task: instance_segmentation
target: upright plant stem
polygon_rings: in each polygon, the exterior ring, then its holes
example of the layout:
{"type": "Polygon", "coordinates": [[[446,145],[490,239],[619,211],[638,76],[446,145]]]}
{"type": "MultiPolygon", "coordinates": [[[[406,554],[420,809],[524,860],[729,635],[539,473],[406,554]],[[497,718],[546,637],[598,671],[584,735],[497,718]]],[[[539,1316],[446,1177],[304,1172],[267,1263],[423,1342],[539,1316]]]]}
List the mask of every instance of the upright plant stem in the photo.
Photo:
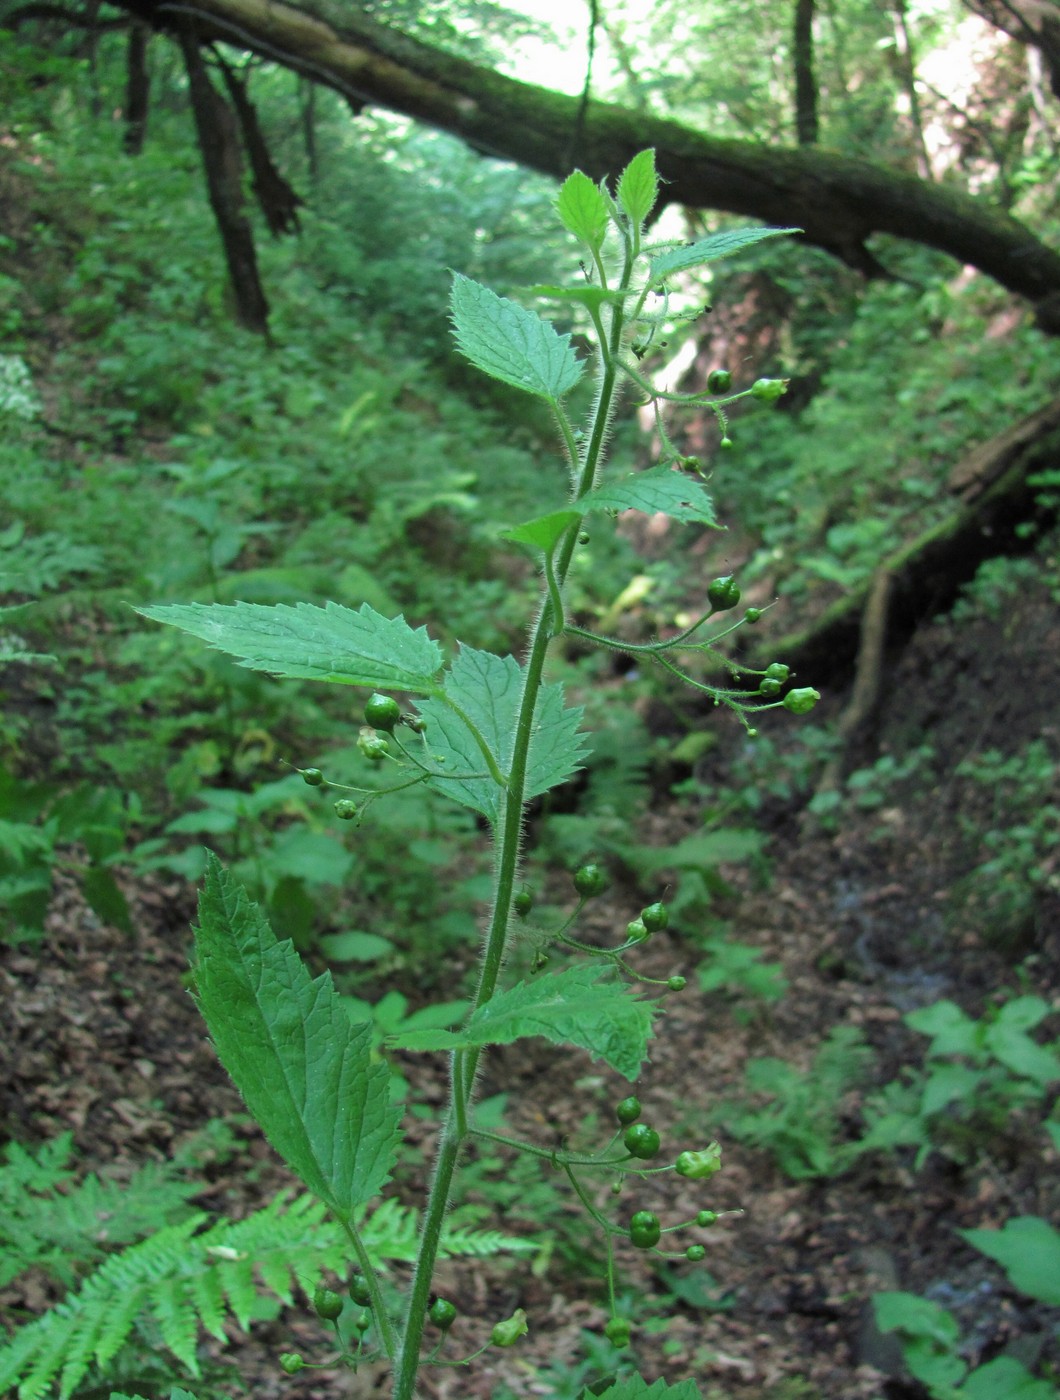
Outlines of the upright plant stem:
{"type": "MultiPolygon", "coordinates": [[[[491,1001],[503,966],[522,840],[528,763],[537,704],[543,680],[544,667],[555,623],[549,585],[546,579],[525,665],[524,681],[506,790],[502,790],[502,810],[496,842],[495,895],[474,1003],[475,1010],[491,1001]]],[[[481,1052],[478,1048],[453,1054],[450,1072],[450,1104],[441,1134],[432,1185],[425,1213],[416,1265],[394,1377],[393,1400],[414,1400],[427,1310],[453,1178],[468,1127],[467,1115],[481,1052]]],[[[588,444],[570,497],[573,505],[592,488],[600,462],[615,399],[624,316],[621,304],[616,304],[607,341],[600,344],[599,386],[588,444]]],[[[555,556],[553,586],[562,590],[576,545],[579,525],[570,527],[555,556]]],[[[633,258],[628,249],[619,290],[627,290],[631,278],[633,258]]]]}

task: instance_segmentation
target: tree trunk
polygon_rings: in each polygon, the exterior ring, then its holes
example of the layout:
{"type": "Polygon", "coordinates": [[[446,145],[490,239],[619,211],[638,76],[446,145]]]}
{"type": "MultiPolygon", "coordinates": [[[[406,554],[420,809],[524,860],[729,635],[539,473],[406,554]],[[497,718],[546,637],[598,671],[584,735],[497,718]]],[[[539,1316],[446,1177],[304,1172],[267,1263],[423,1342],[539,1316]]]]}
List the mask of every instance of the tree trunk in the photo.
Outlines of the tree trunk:
{"type": "MultiPolygon", "coordinates": [[[[581,167],[594,178],[615,174],[644,146],[656,147],[664,200],[693,208],[712,207],[774,223],[801,226],[805,237],[871,277],[886,273],[865,242],[874,233],[889,233],[935,247],[991,276],[1008,289],[1035,302],[1040,326],[1051,333],[1060,333],[1060,256],[1014,219],[981,199],[870,162],[810,147],[786,149],[755,142],[713,139],[680,124],[594,100],[588,105],[580,158],[581,167]]],[[[564,156],[577,123],[579,100],[516,81],[373,22],[359,10],[327,0],[304,0],[300,8],[279,0],[195,0],[202,33],[249,48],[355,100],[382,105],[456,134],[476,149],[560,177],[568,173],[564,156]]],[[[122,6],[164,29],[177,23],[173,7],[160,0],[116,0],[122,6]]]]}
{"type": "Polygon", "coordinates": [[[793,32],[793,53],[796,135],[799,146],[814,146],[818,138],[818,93],[814,69],[813,28],[816,0],[795,0],[793,32]]]}
{"type": "Polygon", "coordinates": [[[930,180],[934,178],[925,137],[918,93],[916,88],[915,59],[908,23],[906,0],[892,0],[897,74],[909,105],[909,116],[913,131],[918,171],[921,180],[930,180]]]}
{"type": "Polygon", "coordinates": [[[147,57],[150,29],[140,21],[134,20],[130,27],[127,42],[127,83],[124,109],[125,131],[123,144],[127,154],[135,156],[141,153],[145,139],[149,104],[149,73],[147,63],[147,57]]]}
{"type": "Polygon", "coordinates": [[[187,73],[198,140],[203,159],[210,201],[220,232],[234,297],[236,319],[245,329],[267,336],[268,306],[259,276],[252,231],[243,206],[241,159],[237,121],[231,109],[210,81],[197,36],[184,31],[180,37],[187,73]]]}
{"type": "Polygon", "coordinates": [[[298,227],[298,209],[304,202],[281,174],[273,161],[262,132],[256,109],[249,98],[245,81],[226,63],[221,63],[221,71],[239,122],[244,147],[249,159],[253,177],[252,188],[271,233],[275,236],[297,232],[298,227]]]}

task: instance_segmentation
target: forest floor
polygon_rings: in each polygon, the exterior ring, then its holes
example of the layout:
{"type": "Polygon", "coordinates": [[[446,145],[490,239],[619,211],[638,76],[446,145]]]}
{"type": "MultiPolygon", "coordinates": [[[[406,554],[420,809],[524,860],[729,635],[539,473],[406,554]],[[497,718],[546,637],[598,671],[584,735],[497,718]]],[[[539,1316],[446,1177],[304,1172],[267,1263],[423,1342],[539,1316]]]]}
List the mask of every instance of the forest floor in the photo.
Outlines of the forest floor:
{"type": "MultiPolygon", "coordinates": [[[[1060,987],[1060,918],[1055,900],[1019,948],[995,946],[974,908],[954,917],[951,889],[966,867],[953,785],[933,777],[877,810],[846,813],[838,832],[825,832],[794,805],[767,807],[770,877],[764,889],[745,870],[726,871],[738,891],[727,911],[732,933],[783,965],[790,989],[774,1004],[698,993],[693,972],[702,955],[677,927],[655,936],[640,963],[649,974],[689,976],[687,991],[673,997],[639,1089],[647,1120],[667,1129],[667,1150],[723,1139],[724,1169],[707,1184],[667,1176],[624,1187],[620,1210],[651,1206],[666,1220],[687,1219],[705,1205],[725,1213],[708,1235],[706,1264],[653,1269],[652,1258],[630,1248],[620,1258],[624,1287],[641,1295],[632,1355],[645,1376],[695,1377],[707,1398],[849,1400],[923,1395],[902,1377],[898,1349],[873,1329],[872,1292],[895,1287],[933,1296],[958,1315],[973,1362],[1013,1345],[1025,1359],[1058,1359],[1045,1316],[1008,1287],[1000,1270],[960,1239],[958,1228],[995,1226],[1020,1213],[1060,1218],[1060,1171],[1040,1129],[1018,1115],[955,1161],[936,1151],[915,1171],[912,1151],[868,1155],[839,1177],[792,1181],[765,1152],[729,1139],[712,1119],[712,1104],[741,1093],[746,1065],[756,1055],[775,1055],[804,1067],[836,1024],[858,1027],[878,1056],[868,1085],[851,1089],[840,1105],[840,1131],[854,1133],[860,1095],[918,1062],[925,1044],[901,1020],[905,1012],[949,996],[977,1015],[998,990],[1022,991],[1017,966],[1030,958],[1035,990],[1054,999],[1060,987]]],[[[59,881],[44,946],[0,949],[0,1125],[28,1143],[72,1129],[83,1167],[119,1175],[171,1152],[209,1118],[240,1113],[240,1103],[216,1062],[185,985],[192,893],[156,878],[129,884],[136,939],[98,924],[71,883],[59,881]]],[[[1058,726],[1055,659],[1060,653],[1060,619],[1050,602],[1028,600],[1021,615],[963,625],[926,624],[892,666],[867,758],[931,741],[945,771],[992,744],[1007,749],[1058,726]]],[[[588,1332],[599,1339],[606,1316],[597,1245],[586,1268],[584,1220],[558,1178],[511,1227],[545,1233],[553,1243],[547,1268],[507,1258],[445,1264],[438,1284],[462,1311],[452,1339],[462,1355],[484,1341],[492,1322],[523,1306],[530,1316],[531,1334],[511,1351],[490,1351],[469,1369],[432,1369],[423,1387],[429,1397],[572,1396],[602,1372],[584,1370],[588,1332]]],[[[614,1093],[582,1058],[533,1041],[491,1055],[483,1091],[510,1093],[509,1130],[545,1142],[576,1138],[589,1109],[607,1123],[614,1093]]],[[[308,1371],[286,1378],[275,1360],[284,1349],[327,1355],[322,1328],[308,1308],[286,1312],[223,1352],[244,1378],[220,1382],[223,1393],[307,1397],[383,1395],[379,1372],[308,1371]]],[[[264,1203],[287,1180],[257,1132],[242,1119],[236,1156],[202,1168],[209,1185],[197,1204],[235,1217],[264,1203]]],[[[46,1281],[30,1272],[0,1294],[0,1307],[37,1312],[55,1299],[46,1281]]],[[[403,1059],[414,1102],[436,1106],[442,1096],[437,1058],[403,1059]]],[[[644,821],[643,840],[664,845],[684,835],[689,814],[662,802],[644,821]]],[[[602,926],[627,919],[636,894],[615,889],[593,909],[602,926]]],[[[430,1119],[410,1120],[429,1153],[430,1119]]],[[[600,1344],[594,1358],[619,1356],[600,1344]]]]}

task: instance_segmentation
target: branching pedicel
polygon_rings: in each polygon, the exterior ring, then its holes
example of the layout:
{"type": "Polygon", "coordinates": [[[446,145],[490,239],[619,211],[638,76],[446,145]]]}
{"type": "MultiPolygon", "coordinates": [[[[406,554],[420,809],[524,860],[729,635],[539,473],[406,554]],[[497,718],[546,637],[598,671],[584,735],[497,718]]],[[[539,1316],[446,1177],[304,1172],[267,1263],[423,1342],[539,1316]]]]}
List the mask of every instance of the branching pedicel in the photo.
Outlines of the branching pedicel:
{"type": "MultiPolygon", "coordinates": [[[[768,402],[784,391],[783,381],[763,380],[734,395],[727,371],[712,375],[706,392],[684,396],[656,390],[637,363],[665,315],[668,279],[791,229],[752,229],[716,235],[690,245],[645,245],[643,229],[658,195],[653,151],[634,157],[612,192],[577,171],[562,185],[556,205],[562,222],[587,250],[586,279],[578,286],[538,288],[544,298],[585,308],[596,334],[595,401],[583,433],[576,433],[563,401],[584,373],[569,340],[544,320],[461,275],[454,279],[451,316],[459,350],[481,371],[547,401],[564,444],[570,476],[567,498],[505,536],[540,557],[543,590],[523,662],[464,647],[449,661],[426,631],[363,607],[179,605],[143,609],[146,616],[181,627],[259,671],[365,687],[370,691],[358,746],[391,780],[338,798],[337,816],[358,819],[384,795],[421,783],[484,816],[494,839],[494,893],[471,1010],[460,1030],[409,1033],[391,1040],[396,1048],[450,1052],[449,1093],[412,1281],[399,1308],[358,1223],[389,1177],[400,1149],[399,1108],[390,1102],[388,1067],[372,1057],[369,1027],[351,1023],[328,974],[312,981],[291,943],[278,941],[260,912],[212,859],[201,898],[196,941],[196,993],[218,1054],[274,1147],[337,1219],[350,1242],[350,1304],[318,1289],[316,1310],[334,1327],[342,1359],[354,1366],[367,1356],[390,1359],[394,1400],[413,1400],[421,1365],[467,1362],[451,1335],[457,1312],[431,1289],[462,1149],[473,1136],[500,1140],[561,1170],[606,1242],[611,1319],[605,1333],[617,1347],[629,1341],[630,1323],[615,1312],[614,1251],[616,1239],[671,1257],[703,1258],[698,1240],[676,1254],[663,1249],[664,1237],[713,1225],[715,1211],[664,1226],[648,1208],[616,1221],[597,1207],[589,1183],[601,1174],[613,1181],[673,1170],[691,1180],[707,1180],[721,1167],[718,1145],[688,1147],[660,1166],[661,1139],[631,1096],[617,1104],[615,1135],[595,1154],[568,1152],[503,1138],[476,1127],[473,1089],[485,1048],[532,1035],[577,1047],[633,1081],[645,1057],[657,1003],[637,992],[646,982],[629,959],[668,920],[664,904],[650,904],[611,948],[589,945],[571,933],[584,906],[606,883],[593,865],[576,872],[573,912],[547,939],[570,962],[509,986],[502,979],[507,950],[532,906],[517,884],[526,803],[576,772],[585,751],[578,709],[566,706],[561,688],[543,679],[552,641],[570,635],[652,661],[748,719],[767,708],[806,712],[818,698],[813,689],[787,689],[788,668],[778,663],[759,673],[725,663],[733,677],[758,678],[757,695],[747,685],[718,687],[686,675],[681,657],[712,652],[719,639],[759,615],[753,609],[705,639],[705,624],[739,604],[739,586],[728,576],[710,584],[704,614],[674,637],[635,645],[574,626],[565,615],[564,584],[586,515],[635,509],[711,527],[717,522],[696,461],[677,452],[664,425],[663,406],[683,405],[713,410],[727,439],[726,407],[745,394],[768,402]],[[628,385],[654,403],[666,462],[644,472],[604,477],[602,470],[607,430],[619,395],[628,385]],[[415,698],[405,710],[389,692],[415,698]]],[[[487,1346],[513,1346],[528,1328],[520,1310],[493,1326],[487,1346]]],[[[650,1395],[692,1397],[693,1383],[671,1388],[659,1382],[650,1395]]],[[[620,1381],[607,1394],[616,1400],[646,1392],[620,1381]]],[[[304,770],[307,784],[331,788],[319,769],[304,770]]],[[[300,1370],[303,1358],[285,1352],[283,1369],[300,1370]]],[[[675,992],[685,984],[677,977],[653,985],[675,992]]]]}

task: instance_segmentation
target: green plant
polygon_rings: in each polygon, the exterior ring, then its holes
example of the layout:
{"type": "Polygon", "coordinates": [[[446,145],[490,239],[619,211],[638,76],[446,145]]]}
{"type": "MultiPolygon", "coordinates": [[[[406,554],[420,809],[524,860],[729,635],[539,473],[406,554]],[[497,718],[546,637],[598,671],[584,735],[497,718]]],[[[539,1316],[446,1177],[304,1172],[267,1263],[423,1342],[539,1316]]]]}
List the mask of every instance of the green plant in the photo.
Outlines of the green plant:
{"type": "Polygon", "coordinates": [[[83,784],[65,792],[53,784],[21,782],[0,769],[0,937],[12,942],[38,942],[44,937],[44,923],[56,868],[74,874],[90,907],[102,919],[124,929],[130,928],[130,915],[125,898],[111,868],[124,857],[127,828],[140,815],[136,797],[113,788],[83,784]]]}
{"type": "Polygon", "coordinates": [[[842,787],[817,792],[808,806],[825,830],[835,832],[841,829],[844,811],[848,808],[866,812],[875,811],[894,800],[902,785],[912,780],[922,780],[924,768],[934,758],[934,749],[929,744],[912,748],[903,755],[884,754],[871,765],[854,771],[848,775],[842,787]]]}
{"type": "Polygon", "coordinates": [[[194,1171],[205,1152],[222,1162],[231,1151],[231,1132],[220,1120],[210,1124],[164,1163],[147,1163],[124,1181],[90,1174],[74,1185],[72,1134],[67,1133],[42,1145],[35,1153],[15,1142],[6,1145],[0,1171],[0,1288],[32,1266],[68,1286],[111,1247],[142,1238],[193,1213],[186,1202],[203,1188],[194,1171]]]}
{"type": "Polygon", "coordinates": [[[1052,1047],[1039,1044],[1030,1033],[1050,1015],[1050,1007],[1042,998],[1028,995],[1007,1000],[976,1021],[947,999],[906,1015],[905,1023],[930,1039],[923,1070],[911,1071],[867,1099],[863,1111],[869,1130],[857,1145],[858,1152],[915,1145],[917,1169],[935,1149],[962,1163],[996,1149],[1010,1131],[1014,1112],[1041,1104],[1060,1077],[1060,1057],[1052,1047]]]}
{"type": "MultiPolygon", "coordinates": [[[[293,1199],[281,1194],[270,1205],[239,1221],[213,1220],[200,1211],[155,1231],[146,1239],[109,1256],[59,1305],[17,1331],[12,1340],[0,1348],[0,1388],[16,1387],[21,1400],[37,1400],[57,1381],[60,1395],[69,1397],[87,1375],[105,1375],[123,1347],[164,1346],[193,1377],[201,1373],[198,1348],[200,1328],[223,1342],[228,1315],[245,1331],[252,1319],[277,1315],[280,1302],[292,1305],[297,1287],[311,1299],[323,1273],[345,1273],[348,1258],[346,1233],[309,1194],[293,1199]]],[[[359,1210],[356,1228],[377,1279],[389,1261],[408,1261],[415,1257],[419,1227],[416,1212],[387,1200],[369,1215],[359,1210]]],[[[443,1255],[486,1256],[504,1250],[519,1252],[534,1248],[530,1241],[458,1226],[444,1232],[438,1246],[443,1255]]]]}
{"type": "MultiPolygon", "coordinates": [[[[741,616],[705,637],[707,623],[738,598],[734,579],[703,599],[701,614],[672,638],[636,643],[579,627],[568,610],[564,587],[585,522],[628,510],[666,514],[682,526],[714,527],[712,501],[662,431],[670,461],[637,474],[603,475],[605,448],[618,397],[630,385],[656,403],[659,425],[674,404],[705,408],[725,423],[725,405],[739,398],[773,398],[784,387],[756,385],[718,401],[708,394],[675,395],[655,388],[640,372],[633,347],[665,327],[670,279],[786,230],[752,229],[717,234],[692,245],[647,244],[644,230],[658,193],[653,153],[636,156],[611,191],[576,171],[557,199],[561,221],[583,246],[590,274],[573,285],[542,289],[568,315],[582,317],[597,346],[595,385],[583,433],[577,434],[564,404],[584,373],[566,333],[464,276],[454,278],[451,307],[457,345],[475,368],[544,402],[564,446],[570,486],[544,512],[505,531],[505,538],[538,561],[542,586],[524,662],[463,646],[450,660],[427,631],[369,606],[193,603],[143,608],[144,616],[176,626],[235,657],[252,670],[410,697],[414,724],[396,723],[385,743],[370,729],[358,745],[371,770],[355,782],[338,782],[323,761],[318,794],[349,793],[366,827],[389,794],[423,788],[468,808],[488,827],[494,843],[490,908],[471,1006],[459,1028],[394,1025],[386,1047],[450,1053],[448,1096],[408,1294],[399,1302],[385,1285],[371,1227],[393,1202],[366,1216],[365,1207],[384,1188],[400,1152],[399,1117],[385,1060],[373,1054],[372,1028],[350,1017],[327,974],[313,981],[290,942],[279,943],[260,910],[214,856],[208,862],[196,933],[195,992],[219,1056],[275,1147],[329,1213],[351,1267],[364,1277],[371,1302],[371,1329],[338,1336],[343,1359],[354,1366],[368,1353],[391,1361],[394,1400],[412,1400],[421,1366],[438,1356],[421,1352],[437,1259],[447,1246],[446,1220],[464,1149],[473,1140],[495,1141],[560,1170],[606,1244],[608,1291],[614,1315],[615,1246],[629,1228],[597,1208],[587,1183],[603,1175],[650,1179],[660,1144],[656,1131],[638,1123],[592,1152],[519,1142],[486,1129],[476,1117],[474,1088],[485,1047],[537,1036],[586,1051],[629,1080],[638,1076],[658,1005],[641,991],[669,985],[638,972],[633,962],[641,930],[604,945],[585,942],[571,932],[585,904],[604,888],[603,871],[579,871],[568,912],[552,927],[513,919],[529,802],[572,776],[585,752],[580,711],[567,706],[560,686],[544,678],[549,654],[562,639],[627,654],[682,679],[750,725],[763,711],[786,704],[741,684],[741,667],[726,686],[698,678],[721,638],[743,625],[741,616]],[[525,931],[542,956],[546,947],[566,959],[563,966],[513,983],[505,972],[511,946],[525,931]]],[[[196,1319],[216,1334],[221,1316],[215,1293],[190,1294],[169,1325],[165,1344],[189,1365],[196,1319]]],[[[106,1361],[118,1341],[114,1322],[97,1347],[94,1333],[79,1338],[74,1355],[106,1361]]],[[[492,1345],[512,1346],[528,1327],[519,1310],[492,1326],[492,1345]]],[[[23,1332],[14,1338],[4,1377],[20,1376],[33,1347],[23,1332]]],[[[143,1301],[128,1278],[121,1316],[131,1319],[143,1301]]],[[[613,1386],[614,1398],[649,1391],[642,1382],[613,1386]]],[[[698,850],[663,854],[664,866],[700,857],[698,850]]],[[[649,1393],[694,1395],[692,1381],[649,1393]]],[[[800,711],[813,705],[815,690],[796,691],[800,711]]],[[[665,1232],[696,1227],[695,1219],[666,1226],[665,1232]]]]}
{"type": "MultiPolygon", "coordinates": [[[[1055,1400],[1060,1393],[1050,1381],[1036,1378],[1017,1358],[1003,1355],[970,1369],[957,1319],[935,1300],[904,1292],[878,1293],[873,1300],[877,1324],[883,1332],[898,1332],[909,1372],[924,1385],[933,1400],[1055,1400]]],[[[1028,1216],[1009,1220],[1001,1230],[972,1229],[959,1232],[966,1241],[1003,1266],[1012,1287],[1047,1306],[1060,1308],[1060,1232],[1039,1217],[1028,1216]]]]}
{"type": "Polygon", "coordinates": [[[993,748],[959,764],[956,777],[969,781],[968,806],[989,806],[981,820],[962,815],[961,828],[973,860],[985,855],[958,884],[954,896],[955,913],[964,918],[972,916],[987,940],[1002,945],[1034,939],[1044,898],[1060,893],[1060,802],[1057,798],[1057,762],[1045,740],[1035,738],[1020,752],[1007,756],[993,748]]]}
{"type": "Polygon", "coordinates": [[[836,1175],[845,1170],[852,1158],[853,1145],[836,1141],[840,1131],[844,1096],[864,1078],[873,1055],[856,1026],[836,1026],[820,1046],[809,1069],[803,1070],[773,1056],[751,1060],[744,1076],[752,1098],[723,1106],[717,1118],[736,1137],[769,1151],[782,1171],[794,1180],[836,1175]]]}
{"type": "Polygon", "coordinates": [[[708,993],[723,990],[735,998],[741,995],[772,1002],[784,997],[788,985],[780,963],[761,961],[763,955],[760,950],[738,942],[721,933],[703,939],[700,945],[708,957],[697,967],[697,976],[701,990],[708,993]]]}

